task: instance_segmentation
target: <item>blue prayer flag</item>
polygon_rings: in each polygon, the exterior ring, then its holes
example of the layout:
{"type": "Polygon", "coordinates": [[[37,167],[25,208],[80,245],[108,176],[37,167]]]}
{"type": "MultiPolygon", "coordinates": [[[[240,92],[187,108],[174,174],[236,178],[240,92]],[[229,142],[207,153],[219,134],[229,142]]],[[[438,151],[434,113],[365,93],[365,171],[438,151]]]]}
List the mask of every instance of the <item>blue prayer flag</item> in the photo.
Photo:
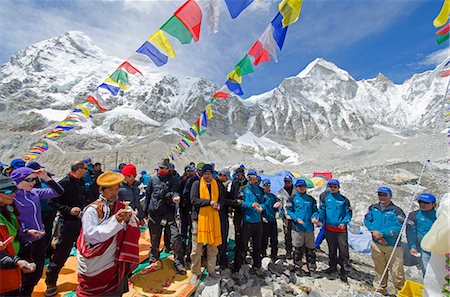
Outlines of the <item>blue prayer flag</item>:
{"type": "Polygon", "coordinates": [[[280,49],[281,50],[283,46],[288,27],[289,26],[287,26],[283,28],[282,19],[283,21],[283,16],[279,13],[278,13],[271,23],[273,27],[273,36],[277,44],[280,49]]]}
{"type": "Polygon", "coordinates": [[[236,18],[241,12],[253,2],[253,0],[225,0],[225,2],[227,6],[232,19],[236,18]]]}
{"type": "Polygon", "coordinates": [[[241,87],[238,83],[233,81],[229,79],[228,81],[227,79],[226,85],[230,91],[231,91],[235,94],[241,96],[239,95],[243,95],[243,92],[241,87]]]}
{"type": "Polygon", "coordinates": [[[148,57],[156,66],[160,67],[167,63],[168,59],[168,57],[160,52],[157,48],[150,43],[150,42],[146,41],[136,52],[140,54],[142,54],[148,57]]]}

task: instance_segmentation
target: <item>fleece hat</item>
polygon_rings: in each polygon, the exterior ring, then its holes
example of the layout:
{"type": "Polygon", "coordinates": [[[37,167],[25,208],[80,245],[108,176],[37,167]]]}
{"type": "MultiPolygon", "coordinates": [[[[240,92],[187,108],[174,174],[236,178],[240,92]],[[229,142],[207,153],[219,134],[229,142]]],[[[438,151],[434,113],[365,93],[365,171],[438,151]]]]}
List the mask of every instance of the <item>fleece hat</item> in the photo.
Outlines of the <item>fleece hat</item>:
{"type": "Polygon", "coordinates": [[[382,193],[386,194],[390,196],[392,196],[392,192],[390,188],[388,187],[380,187],[377,191],[377,193],[382,193]]]}
{"type": "Polygon", "coordinates": [[[25,179],[30,175],[34,173],[34,170],[30,168],[26,167],[23,167],[13,170],[10,176],[11,178],[12,179],[18,184],[25,179]]]}
{"type": "Polygon", "coordinates": [[[158,162],[158,166],[161,167],[171,168],[170,167],[170,163],[169,159],[165,158],[167,159],[162,159],[162,160],[158,162]]]}
{"type": "Polygon", "coordinates": [[[219,174],[224,175],[226,176],[229,181],[231,179],[230,172],[227,168],[223,168],[225,169],[220,170],[219,174]]]}
{"type": "Polygon", "coordinates": [[[37,162],[30,162],[25,166],[31,168],[35,170],[38,170],[44,168],[46,167],[42,166],[37,162]]]}
{"type": "Polygon", "coordinates": [[[125,176],[131,176],[135,177],[137,174],[137,170],[135,165],[131,164],[127,164],[122,168],[121,173],[125,176]]]}
{"type": "Polygon", "coordinates": [[[295,185],[296,187],[298,186],[302,186],[306,187],[307,185],[305,180],[301,179],[300,179],[296,181],[295,185]]]}
{"type": "Polygon", "coordinates": [[[433,194],[427,193],[423,193],[416,199],[418,201],[422,201],[428,203],[434,203],[436,202],[436,198],[433,194]]]}
{"type": "Polygon", "coordinates": [[[331,179],[327,182],[327,186],[335,185],[340,186],[340,184],[338,180],[336,179],[331,179]]]}
{"type": "Polygon", "coordinates": [[[9,188],[16,187],[16,182],[10,178],[2,175],[0,175],[0,189],[5,189],[9,188]]]}
{"type": "Polygon", "coordinates": [[[199,162],[196,167],[197,170],[201,170],[205,164],[204,162],[199,162]]]}
{"type": "Polygon", "coordinates": [[[11,167],[13,167],[13,169],[17,169],[23,167],[25,167],[26,164],[24,160],[20,159],[13,159],[10,164],[11,167]]]}
{"type": "Polygon", "coordinates": [[[211,165],[209,164],[205,164],[202,168],[202,172],[203,174],[208,172],[211,173],[213,172],[213,169],[211,165]]]}
{"type": "Polygon", "coordinates": [[[124,180],[125,178],[123,174],[115,172],[107,172],[103,173],[98,177],[96,182],[99,187],[106,188],[112,187],[121,184],[124,180]]]}

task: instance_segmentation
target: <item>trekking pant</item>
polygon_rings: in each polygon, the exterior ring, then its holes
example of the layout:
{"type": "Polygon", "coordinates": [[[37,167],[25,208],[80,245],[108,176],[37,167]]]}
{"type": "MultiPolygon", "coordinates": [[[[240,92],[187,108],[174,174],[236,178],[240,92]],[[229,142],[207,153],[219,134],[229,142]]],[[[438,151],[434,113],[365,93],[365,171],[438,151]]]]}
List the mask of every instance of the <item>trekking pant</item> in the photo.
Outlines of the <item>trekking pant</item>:
{"type": "Polygon", "coordinates": [[[325,224],[323,224],[317,236],[315,243],[315,248],[320,249],[320,246],[325,238],[325,224]]]}
{"type": "Polygon", "coordinates": [[[329,266],[335,268],[339,264],[342,271],[348,272],[349,268],[350,268],[349,259],[348,236],[347,232],[336,232],[325,230],[325,235],[329,249],[329,266]],[[337,252],[339,248],[339,257],[338,259],[337,252]]]}
{"type": "MultiPolygon", "coordinates": [[[[376,275],[374,281],[374,286],[375,288],[380,280],[392,252],[394,252],[393,257],[389,266],[389,271],[393,280],[394,286],[397,290],[401,290],[403,288],[404,282],[403,251],[401,246],[395,248],[391,246],[380,245],[372,241],[371,246],[371,254],[374,264],[374,268],[376,275]]],[[[382,292],[386,290],[387,286],[388,278],[388,273],[386,273],[381,283],[380,289],[382,292]]]]}
{"type": "Polygon", "coordinates": [[[183,259],[185,255],[186,256],[190,257],[191,252],[192,248],[192,232],[191,228],[192,222],[191,218],[190,209],[187,207],[180,207],[181,232],[181,242],[183,253],[183,259]]]}
{"type": "Polygon", "coordinates": [[[233,272],[239,272],[239,271],[246,256],[250,239],[252,239],[253,247],[252,255],[254,268],[261,268],[261,248],[263,229],[263,222],[256,223],[252,223],[244,222],[242,228],[241,232],[239,254],[235,255],[235,261],[233,267],[233,272]]]}
{"type": "MultiPolygon", "coordinates": [[[[191,269],[192,273],[198,276],[201,275],[201,261],[203,249],[203,244],[197,243],[198,235],[198,221],[192,221],[192,247],[191,260],[192,264],[191,269]]],[[[207,267],[208,273],[213,274],[215,271],[215,267],[217,262],[218,248],[215,246],[209,245],[206,245],[207,253],[207,267]]]]}
{"type": "Polygon", "coordinates": [[[30,273],[22,273],[22,284],[19,296],[31,296],[32,292],[42,276],[46,251],[46,241],[44,236],[42,238],[22,246],[19,252],[19,257],[29,262],[33,262],[36,264],[36,268],[34,272],[30,273]]]}
{"type": "Polygon", "coordinates": [[[81,220],[77,218],[78,219],[73,220],[69,220],[61,218],[60,236],[56,245],[54,253],[48,266],[46,273],[46,284],[49,286],[55,286],[60,272],[69,256],[73,246],[77,239],[80,233],[81,227],[81,220]]]}
{"type": "Polygon", "coordinates": [[[283,230],[285,238],[285,245],[286,253],[288,253],[288,254],[292,252],[292,235],[293,223],[292,221],[285,218],[283,218],[283,230]]]}
{"type": "Polygon", "coordinates": [[[294,264],[301,268],[303,264],[303,254],[306,253],[306,260],[307,266],[309,271],[314,271],[316,268],[316,258],[314,242],[314,233],[310,232],[296,231],[295,228],[292,232],[292,237],[294,249],[294,264]]]}
{"type": "Polygon", "coordinates": [[[277,235],[278,237],[277,228],[277,223],[275,219],[274,221],[266,223],[263,223],[263,227],[262,250],[262,255],[264,256],[266,255],[269,239],[270,238],[271,253],[270,255],[272,259],[273,259],[277,258],[278,254],[278,240],[277,235]]]}
{"type": "Polygon", "coordinates": [[[225,212],[220,211],[220,216],[221,233],[222,239],[222,244],[218,247],[219,251],[219,265],[222,266],[228,266],[228,259],[226,254],[228,246],[227,239],[228,241],[229,225],[228,218],[228,214],[225,212]]]}
{"type": "MultiPolygon", "coordinates": [[[[175,266],[184,265],[183,257],[183,253],[181,243],[181,235],[179,232],[178,227],[175,221],[167,221],[165,227],[166,231],[170,229],[170,239],[171,245],[174,251],[174,260],[175,266]]],[[[160,241],[161,239],[163,226],[159,223],[154,223],[149,220],[148,225],[151,239],[151,243],[149,260],[150,264],[154,263],[160,259],[160,241]]]]}

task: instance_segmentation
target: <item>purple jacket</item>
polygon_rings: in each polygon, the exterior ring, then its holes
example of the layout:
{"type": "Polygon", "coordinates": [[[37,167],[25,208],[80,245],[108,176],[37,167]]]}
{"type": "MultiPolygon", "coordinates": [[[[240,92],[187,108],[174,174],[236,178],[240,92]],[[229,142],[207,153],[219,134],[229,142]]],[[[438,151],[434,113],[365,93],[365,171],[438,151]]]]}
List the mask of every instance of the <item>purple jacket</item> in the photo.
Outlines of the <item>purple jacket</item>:
{"type": "Polygon", "coordinates": [[[58,197],[59,196],[64,193],[64,190],[56,181],[52,180],[46,183],[52,188],[37,189],[35,188],[27,192],[18,188],[14,200],[16,206],[20,214],[18,218],[20,226],[19,237],[22,242],[30,242],[35,241],[40,238],[33,238],[26,234],[27,230],[32,229],[44,231],[44,228],[41,217],[41,213],[40,200],[46,200],[58,197]]]}

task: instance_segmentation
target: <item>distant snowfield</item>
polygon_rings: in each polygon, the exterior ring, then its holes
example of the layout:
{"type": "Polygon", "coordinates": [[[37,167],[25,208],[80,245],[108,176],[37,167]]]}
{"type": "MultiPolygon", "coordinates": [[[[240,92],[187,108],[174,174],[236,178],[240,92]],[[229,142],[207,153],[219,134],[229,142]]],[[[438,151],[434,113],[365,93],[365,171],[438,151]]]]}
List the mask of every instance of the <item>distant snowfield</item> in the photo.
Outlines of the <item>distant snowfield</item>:
{"type": "Polygon", "coordinates": [[[57,110],[49,108],[45,109],[33,109],[28,111],[28,113],[30,112],[34,112],[40,114],[48,120],[51,121],[61,121],[65,119],[69,114],[72,111],[68,110],[57,110]]]}

